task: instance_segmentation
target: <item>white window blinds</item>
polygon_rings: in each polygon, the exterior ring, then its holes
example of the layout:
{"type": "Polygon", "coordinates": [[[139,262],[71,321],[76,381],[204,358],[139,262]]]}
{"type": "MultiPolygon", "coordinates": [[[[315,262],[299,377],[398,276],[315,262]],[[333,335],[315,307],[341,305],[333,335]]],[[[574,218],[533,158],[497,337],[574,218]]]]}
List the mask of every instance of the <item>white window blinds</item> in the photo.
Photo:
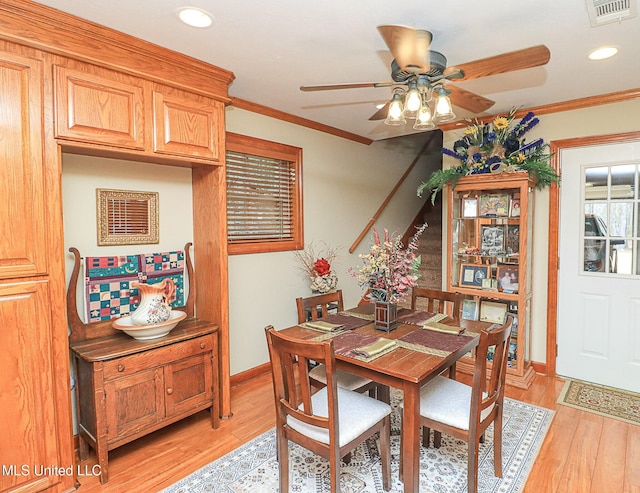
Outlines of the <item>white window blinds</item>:
{"type": "Polygon", "coordinates": [[[294,162],[231,151],[227,151],[227,206],[228,238],[229,242],[264,241],[274,240],[278,241],[293,239],[294,203],[296,176],[294,162]]]}

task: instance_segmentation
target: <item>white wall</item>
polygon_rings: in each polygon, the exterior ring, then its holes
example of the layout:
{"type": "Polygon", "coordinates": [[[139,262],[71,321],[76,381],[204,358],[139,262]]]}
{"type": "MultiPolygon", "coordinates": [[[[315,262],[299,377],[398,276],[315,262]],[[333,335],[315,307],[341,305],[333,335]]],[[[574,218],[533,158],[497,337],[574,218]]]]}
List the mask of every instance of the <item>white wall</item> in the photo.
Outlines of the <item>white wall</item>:
{"type": "MultiPolygon", "coordinates": [[[[355,280],[346,273],[347,267],[359,265],[358,255],[369,248],[371,231],[352,255],[348,250],[417,155],[429,134],[419,134],[407,139],[394,139],[376,142],[368,146],[235,108],[229,108],[226,115],[228,131],[291,145],[303,148],[304,231],[306,244],[325,242],[329,247],[339,249],[335,266],[346,307],[355,305],[363,292],[355,280]]],[[[267,362],[268,356],[263,326],[271,324],[280,329],[297,323],[295,297],[310,296],[309,281],[303,277],[293,252],[229,256],[231,375],[267,362]]],[[[422,160],[413,170],[377,222],[378,229],[386,228],[403,233],[427,198],[419,199],[416,194],[417,186],[431,174],[422,160]]],[[[440,161],[439,148],[433,159],[440,161]]]]}
{"type": "Polygon", "coordinates": [[[73,267],[73,257],[68,251],[69,247],[76,247],[83,257],[113,255],[151,253],[182,249],[187,242],[193,242],[191,170],[186,168],[159,165],[71,154],[64,153],[62,172],[64,234],[67,283],[73,267]],[[148,245],[97,246],[96,192],[97,188],[152,192],[159,192],[159,243],[148,245]]]}
{"type": "MultiPolygon", "coordinates": [[[[543,138],[545,142],[580,137],[613,134],[640,130],[637,116],[640,111],[640,100],[626,102],[539,116],[540,123],[527,134],[527,141],[543,138]]],[[[531,334],[531,360],[537,362],[546,362],[546,332],[547,300],[549,207],[549,195],[548,190],[536,191],[535,202],[533,257],[533,272],[531,334]]],[[[451,148],[452,144],[462,136],[462,130],[445,132],[443,147],[451,148]]],[[[445,157],[443,165],[448,168],[455,160],[445,157]]],[[[446,240],[446,228],[443,228],[444,237],[446,240]]],[[[443,276],[447,266],[443,265],[443,276]]]]}

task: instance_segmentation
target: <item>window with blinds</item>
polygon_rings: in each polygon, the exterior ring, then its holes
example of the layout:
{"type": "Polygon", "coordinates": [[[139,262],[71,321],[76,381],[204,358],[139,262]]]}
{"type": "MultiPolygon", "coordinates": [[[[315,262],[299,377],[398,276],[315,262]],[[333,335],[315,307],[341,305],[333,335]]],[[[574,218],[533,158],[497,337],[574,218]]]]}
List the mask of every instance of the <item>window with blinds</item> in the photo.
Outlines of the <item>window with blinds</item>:
{"type": "Polygon", "coordinates": [[[228,241],[228,250],[230,254],[291,250],[303,248],[302,221],[301,149],[295,147],[240,135],[228,133],[226,143],[227,217],[228,241]]]}
{"type": "Polygon", "coordinates": [[[145,192],[103,189],[97,189],[98,235],[98,245],[150,244],[159,242],[158,213],[158,192],[145,192]]]}

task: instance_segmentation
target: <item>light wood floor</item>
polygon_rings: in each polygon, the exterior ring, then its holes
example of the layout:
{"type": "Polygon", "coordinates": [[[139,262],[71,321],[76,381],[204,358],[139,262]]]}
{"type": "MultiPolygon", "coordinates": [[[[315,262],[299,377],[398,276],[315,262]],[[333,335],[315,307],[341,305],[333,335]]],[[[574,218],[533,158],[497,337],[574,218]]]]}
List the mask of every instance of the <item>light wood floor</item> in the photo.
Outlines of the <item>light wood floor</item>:
{"type": "MultiPolygon", "coordinates": [[[[564,380],[537,375],[529,390],[509,388],[507,393],[509,397],[556,410],[555,416],[524,490],[525,493],[623,493],[640,492],[640,427],[556,404],[557,398],[563,386],[564,380]]],[[[80,478],[80,493],[103,492],[152,493],[170,485],[192,472],[227,453],[252,438],[270,429],[274,423],[273,397],[270,376],[265,375],[232,387],[232,419],[223,420],[218,430],[211,429],[208,413],[203,412],[110,452],[109,457],[109,483],[101,486],[98,479],[89,475],[80,478]]],[[[90,470],[95,461],[91,458],[80,465],[80,471],[90,470]]]]}

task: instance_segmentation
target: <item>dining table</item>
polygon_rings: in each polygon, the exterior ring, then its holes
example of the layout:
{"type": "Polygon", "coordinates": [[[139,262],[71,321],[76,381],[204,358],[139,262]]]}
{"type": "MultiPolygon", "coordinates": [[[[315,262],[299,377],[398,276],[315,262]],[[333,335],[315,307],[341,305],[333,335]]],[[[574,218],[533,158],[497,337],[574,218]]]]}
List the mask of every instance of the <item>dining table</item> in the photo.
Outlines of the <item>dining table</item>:
{"type": "Polygon", "coordinates": [[[305,340],[320,340],[333,339],[337,368],[401,390],[403,394],[402,417],[402,447],[403,475],[404,493],[419,493],[420,450],[421,442],[420,409],[420,390],[426,383],[447,370],[454,368],[450,375],[455,378],[455,365],[458,360],[472,351],[478,344],[480,331],[493,325],[485,322],[458,319],[446,315],[405,308],[398,308],[398,325],[392,330],[379,330],[374,327],[374,305],[370,303],[322,318],[324,324],[318,325],[310,322],[282,329],[289,336],[305,340]]]}

